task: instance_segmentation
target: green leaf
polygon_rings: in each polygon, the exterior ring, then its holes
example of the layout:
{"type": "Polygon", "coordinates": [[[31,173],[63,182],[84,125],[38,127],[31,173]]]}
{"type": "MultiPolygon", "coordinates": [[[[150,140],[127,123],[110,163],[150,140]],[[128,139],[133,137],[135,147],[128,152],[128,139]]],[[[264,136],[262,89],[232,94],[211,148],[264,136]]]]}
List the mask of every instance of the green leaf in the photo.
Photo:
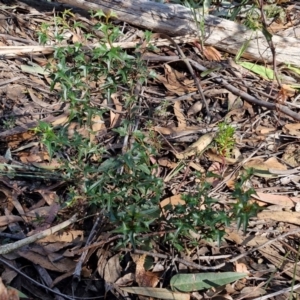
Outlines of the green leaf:
{"type": "Polygon", "coordinates": [[[298,75],[300,75],[300,69],[292,66],[289,64],[285,67],[288,69],[292,71],[298,75]]]}
{"type": "Polygon", "coordinates": [[[149,168],[146,164],[142,164],[140,165],[136,165],[136,168],[142,171],[146,174],[149,175],[151,175],[151,172],[149,168]]]}
{"type": "Polygon", "coordinates": [[[119,160],[111,158],[105,161],[99,166],[98,171],[100,172],[104,172],[110,170],[115,169],[121,166],[122,166],[122,164],[119,160]]]}
{"type": "Polygon", "coordinates": [[[190,298],[189,294],[184,294],[170,291],[166,289],[162,288],[141,287],[122,287],[120,286],[119,288],[129,293],[152,297],[160,299],[164,299],[169,300],[167,299],[178,300],[189,300],[190,298]]]}
{"type": "Polygon", "coordinates": [[[240,279],[246,277],[247,275],[246,273],[228,272],[222,273],[209,273],[187,274],[178,274],[172,277],[170,284],[172,289],[175,289],[183,292],[200,291],[198,290],[208,289],[213,287],[217,287],[222,286],[240,279]]]}
{"type": "Polygon", "coordinates": [[[237,53],[235,59],[236,62],[239,61],[240,58],[247,49],[251,40],[251,37],[250,39],[245,41],[237,53]]]}
{"type": "Polygon", "coordinates": [[[269,80],[273,80],[274,78],[274,72],[272,69],[264,67],[265,66],[258,65],[254,63],[248,62],[238,62],[238,64],[242,66],[250,71],[251,71],[259,75],[265,79],[269,80]]]}
{"type": "Polygon", "coordinates": [[[46,69],[42,67],[37,64],[33,63],[32,64],[31,62],[32,66],[25,65],[21,65],[21,70],[24,72],[35,74],[49,75],[49,72],[45,70],[46,69]]]}
{"type": "Polygon", "coordinates": [[[106,17],[105,13],[101,10],[97,10],[96,13],[93,13],[91,10],[92,14],[92,17],[97,17],[101,18],[102,17],[106,17]]]}

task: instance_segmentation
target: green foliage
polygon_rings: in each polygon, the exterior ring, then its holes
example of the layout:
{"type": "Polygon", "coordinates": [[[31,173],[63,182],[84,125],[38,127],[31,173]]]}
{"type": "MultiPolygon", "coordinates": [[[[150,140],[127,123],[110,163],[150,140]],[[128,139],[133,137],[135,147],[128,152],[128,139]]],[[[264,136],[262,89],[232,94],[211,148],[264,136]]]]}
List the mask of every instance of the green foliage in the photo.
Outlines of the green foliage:
{"type": "MultiPolygon", "coordinates": [[[[185,236],[190,236],[190,231],[200,234],[201,238],[220,242],[225,232],[224,227],[230,225],[230,217],[222,210],[217,210],[213,207],[217,202],[217,200],[210,197],[209,193],[211,185],[202,179],[200,184],[196,187],[195,191],[182,196],[182,198],[185,202],[185,204],[175,206],[173,210],[175,212],[169,222],[170,227],[176,228],[176,232],[169,235],[168,239],[172,241],[173,245],[180,250],[182,250],[179,237],[182,235],[185,236]]],[[[200,174],[198,174],[198,175],[200,179],[200,174]]]]}
{"type": "Polygon", "coordinates": [[[246,14],[244,24],[247,28],[253,30],[253,31],[262,29],[261,14],[256,5],[252,5],[247,11],[246,14]]]}
{"type": "MultiPolygon", "coordinates": [[[[110,98],[111,94],[117,91],[118,87],[125,85],[127,90],[131,91],[137,82],[144,83],[148,75],[147,70],[143,62],[138,58],[128,55],[126,51],[118,47],[114,47],[112,44],[116,39],[122,35],[118,27],[112,25],[109,20],[112,15],[106,17],[100,10],[91,16],[104,18],[106,22],[100,22],[94,26],[94,31],[101,31],[104,36],[100,41],[99,45],[91,50],[84,47],[81,43],[77,42],[73,45],[55,47],[54,58],[57,64],[49,63],[47,68],[51,73],[52,84],[50,89],[60,89],[61,96],[64,101],[70,103],[70,107],[72,112],[71,118],[79,117],[81,120],[84,116],[89,121],[94,114],[99,114],[99,110],[90,105],[91,95],[90,82],[96,82],[103,77],[104,81],[100,83],[100,95],[110,98]]],[[[70,24],[67,18],[73,15],[68,11],[56,20],[57,27],[74,31],[76,27],[82,27],[82,25],[74,22],[70,24]]],[[[62,31],[57,30],[55,36],[56,40],[60,42],[64,36],[62,31]]],[[[44,26],[39,34],[40,41],[48,40],[43,36],[47,28],[44,26]]],[[[90,38],[91,34],[85,37],[90,38]]]]}
{"type": "Polygon", "coordinates": [[[218,132],[216,136],[215,141],[217,145],[217,149],[220,154],[226,157],[228,157],[230,154],[235,145],[235,137],[234,139],[235,128],[230,125],[225,123],[226,122],[222,122],[218,124],[218,132]]]}
{"type": "MultiPolygon", "coordinates": [[[[59,156],[63,164],[64,178],[73,184],[70,187],[66,206],[75,206],[78,199],[86,199],[91,207],[101,208],[115,226],[115,232],[124,234],[124,243],[130,242],[135,243],[135,234],[150,231],[149,226],[160,216],[159,203],[163,189],[162,180],[154,176],[157,166],[150,163],[150,157],[156,155],[156,150],[144,142],[145,138],[144,134],[136,130],[132,132],[133,124],[130,117],[114,130],[120,137],[131,136],[131,142],[127,150],[111,158],[104,160],[103,156],[109,154],[104,148],[90,141],[90,139],[76,132],[71,137],[68,132],[69,123],[62,127],[54,127],[47,123],[41,122],[35,130],[41,137],[41,141],[46,147],[51,157],[59,156]]],[[[52,79],[51,90],[56,89],[64,102],[69,104],[71,112],[69,119],[75,121],[92,133],[91,120],[97,115],[102,116],[106,109],[102,109],[91,103],[92,92],[90,83],[101,80],[98,95],[100,99],[108,98],[122,87],[124,106],[134,111],[135,104],[134,88],[137,83],[143,84],[149,76],[143,61],[139,59],[139,54],[131,56],[121,48],[112,45],[122,34],[117,27],[113,26],[109,21],[113,15],[108,16],[99,11],[91,15],[104,21],[97,23],[93,30],[101,31],[104,36],[97,47],[88,50],[80,43],[56,47],[54,54],[55,63],[51,63],[47,67],[52,79]]],[[[59,43],[64,35],[64,29],[73,30],[82,24],[73,23],[71,12],[67,11],[55,20],[56,28],[55,38],[59,43]]],[[[48,41],[47,31],[48,27],[43,25],[38,35],[41,43],[48,41]]]]}
{"type": "Polygon", "coordinates": [[[183,292],[188,292],[197,291],[224,286],[229,283],[236,281],[243,278],[247,277],[247,273],[229,272],[224,272],[220,273],[212,272],[205,272],[207,273],[185,274],[177,274],[173,276],[170,283],[171,289],[183,292]]]}
{"type": "Polygon", "coordinates": [[[40,44],[45,45],[48,41],[48,36],[49,24],[43,23],[41,26],[40,31],[36,34],[38,34],[38,40],[40,44]]]}
{"type": "Polygon", "coordinates": [[[275,4],[264,5],[264,10],[267,18],[275,18],[281,22],[282,23],[284,23],[286,18],[286,13],[284,9],[280,6],[274,3],[275,4]]]}
{"type": "Polygon", "coordinates": [[[257,203],[249,203],[251,195],[255,194],[255,189],[251,188],[245,190],[243,186],[252,174],[251,170],[241,177],[240,181],[235,184],[235,188],[232,196],[238,200],[233,206],[232,210],[233,216],[237,221],[238,228],[242,227],[245,233],[247,228],[250,218],[255,216],[261,209],[257,203]]]}
{"type": "Polygon", "coordinates": [[[53,155],[58,146],[62,146],[59,144],[64,140],[60,141],[58,138],[52,126],[49,124],[45,122],[39,122],[39,126],[38,126],[33,130],[37,133],[40,134],[41,138],[41,141],[46,147],[51,158],[53,155]]]}
{"type": "Polygon", "coordinates": [[[13,117],[8,117],[10,118],[5,118],[2,122],[3,124],[3,128],[8,129],[14,128],[15,126],[16,119],[13,117]]]}
{"type": "Polygon", "coordinates": [[[129,150],[125,153],[103,161],[99,167],[95,171],[96,174],[101,174],[96,182],[86,184],[85,192],[91,204],[103,207],[106,211],[111,221],[117,225],[115,232],[122,233],[124,237],[125,243],[130,242],[135,245],[134,234],[145,232],[149,232],[149,227],[160,215],[159,202],[162,194],[163,186],[162,180],[153,175],[157,167],[151,164],[149,157],[155,154],[155,150],[139,143],[135,142],[129,150]]]}
{"type": "MultiPolygon", "coordinates": [[[[55,47],[54,61],[47,66],[52,80],[51,89],[57,91],[60,97],[69,107],[71,112],[67,124],[55,127],[46,123],[41,122],[35,130],[40,136],[51,157],[60,161],[62,165],[61,170],[69,188],[65,206],[72,207],[83,201],[89,205],[90,209],[100,210],[105,213],[116,233],[122,234],[124,238],[120,245],[130,243],[134,246],[151,243],[144,238],[139,239],[138,234],[160,230],[163,223],[165,230],[174,230],[165,238],[180,250],[182,246],[182,235],[190,236],[191,231],[198,233],[202,238],[220,241],[224,233],[224,227],[230,224],[230,216],[223,210],[215,210],[216,200],[209,196],[210,186],[200,174],[201,182],[197,188],[183,196],[186,204],[167,209],[174,212],[167,218],[161,213],[159,204],[163,195],[164,188],[162,179],[156,176],[158,167],[150,159],[158,156],[158,150],[162,147],[158,135],[149,129],[154,125],[149,121],[145,126],[147,133],[135,129],[135,113],[139,107],[134,90],[136,86],[144,84],[151,75],[136,50],[133,56],[113,44],[122,34],[118,27],[113,26],[109,19],[115,15],[105,15],[102,11],[91,14],[93,18],[100,18],[99,23],[94,27],[94,31],[101,32],[103,37],[97,47],[89,49],[79,42],[69,45],[55,47]],[[93,134],[92,121],[96,116],[104,119],[107,108],[98,105],[102,99],[110,99],[113,92],[123,94],[120,100],[128,113],[119,126],[109,133],[123,143],[123,148],[112,155],[102,145],[91,140],[89,135],[93,134]],[[68,129],[71,121],[85,128],[89,132],[85,135],[75,132],[70,134],[68,129]],[[97,99],[91,87],[92,81],[97,83],[97,99]]],[[[234,128],[221,122],[216,140],[220,153],[228,156],[234,145],[234,128]]],[[[74,22],[71,11],[67,11],[55,20],[56,30],[54,37],[59,44],[63,39],[65,30],[72,31],[79,26],[84,31],[82,24],[74,22]]],[[[235,196],[239,199],[231,214],[235,216],[241,224],[246,224],[255,211],[247,206],[241,192],[241,187],[237,186],[235,196]]],[[[38,35],[41,43],[49,41],[47,34],[48,27],[43,25],[38,35]]],[[[167,115],[168,102],[160,104],[163,111],[167,115]]],[[[89,33],[84,36],[87,40],[93,36],[89,33]]],[[[146,33],[148,40],[151,33],[146,33]]]]}

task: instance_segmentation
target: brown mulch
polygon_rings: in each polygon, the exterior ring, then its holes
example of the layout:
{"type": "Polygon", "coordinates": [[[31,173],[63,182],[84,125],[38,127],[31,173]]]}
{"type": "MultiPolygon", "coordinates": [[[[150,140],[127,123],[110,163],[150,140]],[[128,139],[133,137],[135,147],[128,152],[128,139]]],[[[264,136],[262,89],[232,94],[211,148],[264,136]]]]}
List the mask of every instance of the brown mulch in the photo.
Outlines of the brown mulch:
{"type": "MultiPolygon", "coordinates": [[[[65,124],[69,114],[68,106],[63,103],[56,91],[50,89],[51,80],[43,68],[50,62],[53,56],[53,45],[39,46],[38,33],[43,22],[50,24],[49,35],[54,28],[53,15],[59,13],[59,5],[53,13],[51,3],[46,3],[42,10],[17,1],[12,4],[2,1],[0,7],[0,87],[1,91],[0,108],[0,238],[3,245],[14,242],[44,231],[69,219],[77,212],[79,220],[58,233],[50,234],[28,245],[0,256],[1,277],[4,284],[24,293],[31,299],[126,299],[137,299],[139,297],[122,290],[122,286],[166,287],[174,274],[188,272],[217,272],[224,271],[247,272],[249,278],[218,288],[199,292],[187,293],[187,299],[258,299],[264,294],[266,299],[287,299],[290,294],[290,287],[295,285],[294,298],[298,297],[297,288],[300,281],[300,272],[298,268],[300,223],[299,169],[300,155],[299,90],[293,87],[299,82],[299,75],[287,70],[282,72],[282,87],[278,86],[277,82],[263,79],[258,75],[234,64],[228,53],[221,53],[213,47],[206,47],[203,52],[197,43],[181,44],[180,48],[191,59],[196,75],[200,77],[203,68],[213,69],[211,78],[201,80],[201,85],[211,113],[210,125],[206,123],[204,107],[195,82],[188,72],[186,65],[178,61],[179,52],[171,45],[158,47],[156,52],[144,53],[148,68],[156,70],[160,75],[140,88],[140,98],[145,108],[154,109],[153,130],[165,143],[157,160],[160,167],[159,174],[164,180],[166,192],[161,204],[171,201],[173,205],[180,203],[180,196],[188,192],[195,179],[191,174],[195,170],[205,173],[209,171],[219,175],[220,180],[214,181],[209,195],[218,200],[215,209],[228,209],[234,184],[240,178],[243,169],[253,168],[257,171],[248,183],[256,191],[251,200],[264,208],[256,217],[251,218],[247,231],[243,233],[234,226],[226,228],[226,236],[220,245],[212,241],[198,240],[198,244],[192,248],[188,241],[186,250],[179,252],[171,245],[163,243],[164,232],[152,233],[162,236],[161,243],[154,246],[151,253],[138,249],[133,253],[132,248],[115,249],[117,242],[123,236],[112,233],[113,229],[99,212],[92,209],[84,199],[79,199],[76,205],[68,207],[58,204],[66,201],[69,184],[57,174],[46,170],[59,168],[59,162],[51,159],[34,128],[42,121],[52,125],[65,124]],[[225,158],[209,148],[202,157],[191,162],[182,172],[172,173],[180,159],[176,154],[182,153],[203,134],[216,131],[218,122],[225,120],[235,127],[236,146],[231,157],[225,158]],[[144,264],[146,258],[152,258],[152,269],[145,271],[144,264]],[[173,62],[165,64],[170,57],[173,62]]],[[[116,128],[126,113],[122,100],[115,100],[114,105],[104,116],[110,128],[99,127],[98,132],[107,149],[119,148],[123,146],[109,144],[112,128],[116,128]]],[[[126,28],[120,44],[127,48],[130,42],[141,42],[141,30],[118,21],[118,26],[126,28]]],[[[76,10],[73,20],[84,22],[86,30],[92,27],[94,20],[89,19],[86,12],[76,10]]],[[[83,32],[79,30],[75,32],[66,32],[68,45],[80,39],[83,32]]],[[[74,124],[74,130],[85,130],[78,124],[74,124]]]]}

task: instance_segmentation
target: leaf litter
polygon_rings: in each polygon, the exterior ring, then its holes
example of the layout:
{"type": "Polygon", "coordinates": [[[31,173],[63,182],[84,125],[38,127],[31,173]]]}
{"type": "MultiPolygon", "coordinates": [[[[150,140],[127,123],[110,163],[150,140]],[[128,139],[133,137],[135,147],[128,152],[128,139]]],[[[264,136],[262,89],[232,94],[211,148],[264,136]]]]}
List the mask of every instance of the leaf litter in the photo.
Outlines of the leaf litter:
{"type": "MultiPolygon", "coordinates": [[[[152,234],[161,238],[161,242],[153,244],[151,253],[143,253],[133,249],[116,247],[123,235],[116,235],[103,214],[98,221],[101,229],[96,228],[94,240],[87,241],[97,217],[84,198],[78,197],[74,206],[59,205],[66,200],[71,185],[60,173],[61,163],[46,150],[34,129],[40,121],[53,126],[66,126],[70,116],[70,108],[58,98],[59,84],[50,90],[51,79],[43,67],[53,62],[53,46],[39,46],[37,33],[44,21],[54,25],[52,16],[18,1],[12,6],[0,7],[4,21],[9,16],[18,21],[14,24],[7,22],[1,25],[1,65],[0,164],[1,241],[3,245],[24,239],[59,224],[72,217],[74,213],[87,220],[78,222],[68,228],[54,233],[50,231],[46,236],[1,256],[2,272],[1,295],[3,299],[19,299],[21,291],[35,299],[48,299],[47,290],[58,298],[73,299],[72,285],[78,261],[82,260],[80,273],[83,278],[76,289],[76,297],[105,296],[110,299],[122,299],[127,296],[137,295],[167,299],[202,299],[209,296],[218,299],[251,299],[286,289],[282,296],[288,297],[290,285],[298,283],[300,276],[297,266],[299,258],[299,181],[300,177],[299,120],[276,109],[269,110],[266,101],[287,105],[294,113],[299,113],[299,91],[287,83],[280,88],[275,88],[263,72],[273,75],[271,68],[259,67],[252,62],[243,63],[247,70],[220,64],[225,55],[211,46],[194,53],[199,43],[179,45],[195,60],[207,68],[200,76],[205,76],[214,72],[216,77],[224,76],[232,84],[240,79],[239,90],[263,100],[254,104],[246,96],[211,79],[202,79],[201,84],[208,101],[213,119],[210,125],[204,124],[205,112],[194,81],[179,62],[162,63],[166,57],[175,55],[172,45],[160,47],[154,52],[147,53],[148,67],[156,70],[157,76],[143,88],[143,105],[153,110],[152,127],[163,143],[158,158],[151,158],[159,164],[159,174],[164,180],[164,196],[160,201],[161,214],[172,215],[174,207],[186,204],[182,197],[197,182],[191,170],[218,174],[212,181],[211,196],[218,200],[213,206],[215,210],[228,209],[233,201],[230,192],[246,169],[252,168],[254,174],[246,183],[256,191],[250,200],[265,208],[255,217],[251,218],[246,233],[233,227],[225,228],[226,234],[220,245],[196,235],[197,244],[193,246],[186,240],[186,247],[180,251],[166,243],[164,230],[152,234]],[[225,157],[217,153],[213,138],[221,121],[234,125],[236,145],[231,157],[225,157]],[[150,268],[145,269],[145,258],[152,255],[154,259],[150,268]],[[184,288],[177,288],[175,281],[184,282],[184,288]],[[152,270],[158,263],[162,269],[158,272],[152,270]],[[31,14],[31,22],[24,22],[27,14],[31,14]],[[228,281],[216,280],[228,276],[228,281]]],[[[102,102],[100,107],[107,107],[109,113],[91,118],[92,132],[77,121],[68,126],[68,136],[72,137],[78,132],[94,143],[101,140],[111,156],[124,146],[115,141],[113,128],[118,128],[127,112],[122,93],[118,92],[102,102]]],[[[62,32],[70,44],[83,40],[83,31],[79,29],[75,32],[62,32]]],[[[88,29],[92,21],[75,14],[74,20],[84,20],[88,29]]],[[[128,33],[140,31],[127,25],[128,33]]],[[[98,78],[98,82],[89,82],[94,87],[101,83],[102,78],[98,78]]],[[[98,158],[92,155],[91,160],[96,162],[98,158]]]]}

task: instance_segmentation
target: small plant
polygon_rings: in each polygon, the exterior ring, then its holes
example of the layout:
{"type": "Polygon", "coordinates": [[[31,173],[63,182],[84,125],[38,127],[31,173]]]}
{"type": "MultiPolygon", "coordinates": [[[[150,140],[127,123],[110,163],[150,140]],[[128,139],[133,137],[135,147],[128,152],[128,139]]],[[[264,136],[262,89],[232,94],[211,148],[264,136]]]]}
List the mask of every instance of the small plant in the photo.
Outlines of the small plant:
{"type": "MultiPolygon", "coordinates": [[[[161,229],[174,231],[166,238],[181,250],[182,236],[190,236],[191,231],[197,232],[205,239],[221,240],[224,233],[224,227],[230,223],[230,215],[223,210],[215,210],[216,200],[209,196],[210,185],[200,175],[201,183],[195,191],[182,196],[186,204],[174,207],[172,215],[167,218],[160,211],[160,201],[164,191],[163,180],[156,176],[158,167],[153,162],[162,146],[160,139],[152,130],[153,124],[149,121],[144,124],[144,131],[136,129],[136,113],[139,107],[135,93],[136,86],[144,84],[151,75],[144,63],[140,58],[138,50],[133,56],[113,44],[122,34],[118,27],[113,26],[109,20],[112,15],[106,15],[100,11],[91,15],[95,18],[100,18],[101,22],[96,24],[94,30],[101,31],[104,36],[96,48],[87,49],[79,42],[65,46],[56,46],[54,54],[54,63],[47,65],[52,79],[51,88],[57,90],[62,100],[70,106],[70,114],[67,123],[57,127],[41,122],[35,130],[39,134],[51,157],[60,161],[63,177],[69,184],[65,205],[76,210],[76,205],[81,206],[85,203],[91,210],[104,211],[115,232],[123,235],[122,246],[130,243],[134,246],[141,245],[146,242],[145,238],[139,239],[138,235],[161,229]],[[105,121],[108,109],[99,104],[105,99],[110,104],[112,94],[119,95],[119,101],[128,113],[118,126],[109,133],[124,146],[112,155],[105,147],[91,138],[94,134],[92,125],[95,118],[105,121]],[[75,130],[70,134],[71,123],[78,124],[80,129],[85,128],[85,134],[75,130]],[[96,83],[92,89],[91,83],[96,83]]],[[[220,153],[225,156],[229,155],[235,144],[233,127],[224,123],[220,123],[216,143],[220,153]]],[[[246,225],[249,219],[255,212],[243,199],[241,187],[237,186],[235,195],[239,200],[239,205],[235,206],[231,214],[242,224],[246,225]]],[[[55,20],[55,33],[53,37],[60,43],[64,35],[64,28],[71,32],[75,28],[85,29],[70,18],[70,13],[66,12],[59,18],[55,20]]],[[[48,41],[47,26],[43,26],[39,35],[40,42],[48,41]]],[[[164,102],[160,107],[163,113],[167,114],[168,103],[164,102]]],[[[86,39],[91,38],[91,34],[85,34],[86,39]]]]}
{"type": "Polygon", "coordinates": [[[117,227],[115,231],[124,235],[125,243],[130,242],[135,245],[134,235],[142,232],[146,233],[150,230],[149,226],[156,221],[160,214],[159,203],[163,189],[163,181],[155,176],[156,165],[152,165],[149,158],[156,154],[156,150],[148,145],[143,144],[144,135],[137,131],[132,134],[136,140],[128,151],[113,158],[108,159],[102,162],[101,165],[94,170],[94,177],[90,173],[90,177],[95,179],[90,182],[86,182],[84,191],[88,198],[90,204],[100,206],[105,209],[110,219],[117,227]],[[96,175],[101,174],[101,176],[96,175]]]}
{"type": "Polygon", "coordinates": [[[173,217],[169,220],[170,228],[175,227],[176,229],[175,233],[169,234],[169,238],[177,249],[182,250],[182,246],[179,239],[180,235],[189,236],[191,231],[200,234],[201,238],[220,242],[225,233],[224,228],[230,224],[231,220],[228,214],[221,210],[217,210],[213,207],[217,202],[217,200],[210,197],[209,193],[211,186],[200,174],[195,175],[202,181],[194,191],[182,196],[182,200],[186,201],[184,205],[178,205],[171,211],[174,211],[173,217]]]}
{"type": "Polygon", "coordinates": [[[55,132],[52,126],[49,124],[45,122],[39,122],[39,125],[33,131],[41,136],[41,141],[45,146],[51,158],[54,154],[56,149],[57,149],[57,145],[59,148],[61,145],[60,141],[59,141],[55,132]]]}
{"type": "Polygon", "coordinates": [[[48,36],[49,24],[43,23],[40,28],[40,30],[37,34],[38,36],[38,40],[40,44],[45,45],[48,41],[48,36]]]}
{"type": "Polygon", "coordinates": [[[158,116],[159,117],[165,117],[171,114],[168,110],[169,106],[170,106],[170,102],[166,100],[167,101],[162,101],[160,105],[157,107],[156,108],[154,114],[158,116]]]}
{"type": "Polygon", "coordinates": [[[230,125],[225,123],[226,122],[222,122],[218,124],[218,132],[216,136],[215,141],[217,145],[217,149],[220,154],[221,155],[225,157],[229,157],[231,152],[235,145],[235,140],[234,136],[235,132],[235,128],[230,125]]]}
{"type": "MultiPolygon", "coordinates": [[[[176,228],[175,233],[168,234],[168,239],[172,241],[173,245],[179,250],[183,250],[181,242],[180,236],[190,236],[190,232],[195,232],[203,239],[217,241],[219,245],[225,233],[225,227],[230,225],[235,220],[239,229],[241,226],[245,232],[250,218],[255,216],[262,209],[255,203],[249,203],[251,196],[256,192],[252,189],[244,190],[244,184],[252,175],[251,170],[241,177],[240,181],[236,183],[232,196],[236,199],[236,203],[232,207],[230,211],[226,212],[225,209],[221,210],[214,207],[218,201],[209,196],[209,193],[211,186],[200,174],[196,174],[201,183],[197,187],[195,191],[183,195],[182,198],[186,203],[182,205],[178,205],[173,208],[169,207],[173,214],[167,223],[169,224],[170,228],[176,228]]],[[[208,174],[208,176],[216,177],[218,175],[208,174]]]]}
{"type": "MultiPolygon", "coordinates": [[[[103,155],[110,156],[108,152],[100,145],[90,140],[92,132],[92,119],[98,116],[102,119],[107,110],[96,105],[100,98],[110,100],[112,93],[120,93],[123,106],[133,112],[137,109],[134,90],[137,83],[143,84],[150,75],[143,61],[139,59],[138,52],[133,57],[119,47],[114,47],[113,44],[122,34],[118,28],[110,23],[110,15],[106,15],[99,11],[91,15],[95,18],[101,18],[102,22],[96,24],[93,30],[102,32],[104,36],[98,47],[87,50],[81,43],[77,42],[72,45],[55,47],[54,55],[55,63],[46,66],[52,77],[51,89],[56,89],[60,94],[62,100],[69,104],[71,113],[67,125],[55,128],[49,124],[41,122],[35,130],[41,137],[41,141],[46,146],[51,158],[56,157],[61,161],[64,178],[70,182],[70,187],[66,203],[67,207],[76,207],[76,201],[85,199],[86,204],[97,209],[102,209],[115,227],[115,231],[124,235],[124,244],[130,242],[134,245],[137,241],[134,234],[149,232],[151,225],[157,221],[160,214],[159,203],[163,189],[162,180],[154,175],[157,167],[150,162],[150,157],[156,155],[156,149],[149,144],[150,135],[146,139],[144,134],[137,130],[132,130],[134,123],[129,115],[114,132],[121,141],[130,134],[130,143],[123,151],[110,158],[103,159],[103,155]],[[68,129],[71,121],[87,129],[87,135],[75,131],[71,136],[68,129]],[[90,82],[96,82],[98,87],[97,98],[93,98],[90,82]]],[[[70,31],[75,30],[69,13],[65,13],[55,20],[56,28],[54,38],[61,43],[65,28],[70,31]]],[[[42,26],[41,31],[38,35],[40,42],[47,42],[49,38],[46,33],[48,26],[42,26]]],[[[158,140],[155,145],[160,145],[158,140]]]]}
{"type": "Polygon", "coordinates": [[[237,221],[237,225],[239,229],[242,226],[244,232],[246,231],[250,218],[255,216],[261,209],[257,203],[249,203],[251,196],[256,193],[254,189],[250,188],[245,190],[244,185],[249,178],[250,178],[252,174],[251,168],[246,174],[242,175],[240,180],[236,184],[232,196],[238,200],[233,206],[232,211],[232,215],[237,221]]]}
{"type": "Polygon", "coordinates": [[[15,122],[16,122],[15,118],[11,117],[11,118],[4,119],[3,122],[3,128],[7,129],[11,129],[11,128],[15,127],[15,122]]]}

